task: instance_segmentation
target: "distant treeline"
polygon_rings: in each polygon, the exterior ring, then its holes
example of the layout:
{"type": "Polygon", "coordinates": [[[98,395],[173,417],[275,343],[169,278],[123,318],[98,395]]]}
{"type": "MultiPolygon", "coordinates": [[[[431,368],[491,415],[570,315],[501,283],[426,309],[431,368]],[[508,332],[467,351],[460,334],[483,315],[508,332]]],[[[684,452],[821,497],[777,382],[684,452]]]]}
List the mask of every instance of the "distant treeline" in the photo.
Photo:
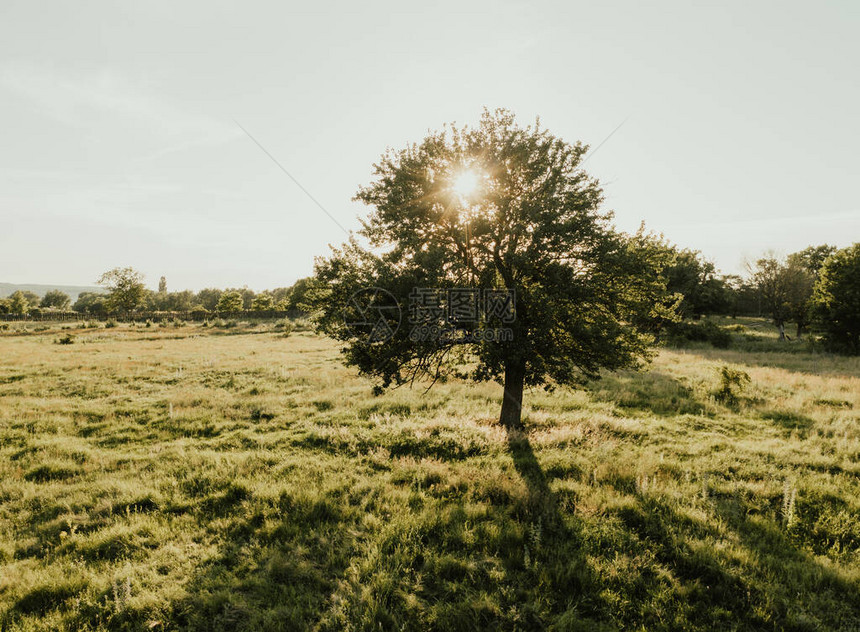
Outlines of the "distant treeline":
{"type": "Polygon", "coordinates": [[[300,318],[306,314],[300,311],[268,310],[245,310],[229,312],[194,310],[190,311],[139,311],[124,313],[102,313],[90,314],[73,311],[45,310],[38,309],[31,313],[25,314],[0,313],[0,321],[10,322],[21,321],[69,322],[84,321],[125,321],[162,323],[173,321],[206,321],[214,318],[224,321],[237,321],[274,320],[288,318],[300,318]]]}
{"type": "Polygon", "coordinates": [[[127,268],[114,270],[102,276],[106,292],[82,292],[73,304],[67,294],[59,290],[51,290],[41,296],[31,291],[17,291],[7,298],[0,300],[0,313],[6,321],[18,318],[51,319],[75,319],[79,316],[101,319],[132,314],[137,318],[150,317],[154,319],[169,317],[200,320],[211,314],[229,318],[252,313],[260,317],[303,316],[307,310],[304,305],[305,295],[310,283],[310,279],[301,279],[291,286],[277,288],[257,293],[247,288],[207,288],[195,293],[189,290],[171,292],[167,290],[166,278],[161,278],[158,292],[143,287],[141,274],[127,268]]]}
{"type": "MultiPolygon", "coordinates": [[[[830,245],[811,246],[782,258],[770,253],[747,265],[747,275],[722,275],[699,251],[679,248],[664,240],[658,240],[649,246],[665,251],[660,260],[666,262],[661,271],[672,305],[655,306],[654,313],[638,325],[662,335],[703,336],[703,332],[684,324],[707,315],[766,316],[778,327],[781,340],[786,338],[786,325],[793,322],[798,339],[807,329],[821,332],[832,348],[853,353],[860,353],[860,243],[840,250],[830,245]],[[668,320],[660,314],[673,314],[668,320]]],[[[157,291],[148,290],[143,283],[143,275],[131,268],[116,268],[105,273],[97,282],[106,292],[82,292],[73,305],[65,292],[53,290],[41,296],[29,291],[18,291],[0,302],[0,319],[33,318],[76,318],[71,313],[102,319],[110,317],[131,318],[176,316],[186,319],[203,320],[209,315],[288,315],[294,317],[309,314],[314,278],[301,279],[291,286],[256,293],[248,288],[204,289],[196,293],[188,290],[168,292],[166,277],[161,277],[157,291]]],[[[721,333],[714,331],[707,334],[717,343],[721,333]]]]}

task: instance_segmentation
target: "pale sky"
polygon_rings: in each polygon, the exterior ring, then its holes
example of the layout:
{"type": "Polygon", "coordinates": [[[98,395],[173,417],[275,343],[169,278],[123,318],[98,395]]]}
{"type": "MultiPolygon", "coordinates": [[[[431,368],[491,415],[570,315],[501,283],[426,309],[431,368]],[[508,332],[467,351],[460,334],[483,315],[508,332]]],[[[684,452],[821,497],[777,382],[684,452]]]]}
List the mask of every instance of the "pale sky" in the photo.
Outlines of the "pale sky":
{"type": "Polygon", "coordinates": [[[357,229],[368,209],[350,200],[386,146],[401,147],[448,122],[472,123],[484,108],[509,107],[525,125],[539,115],[544,126],[565,139],[597,145],[624,123],[588,161],[586,169],[601,180],[619,229],[634,231],[641,221],[682,246],[699,249],[725,272],[740,272],[742,260],[772,248],[785,253],[825,241],[842,247],[860,239],[860,153],[860,2],[525,2],[153,2],[41,2],[2,0],[0,16],[0,282],[90,284],[109,267],[132,266],[144,272],[151,287],[165,274],[171,290],[247,285],[255,290],[287,285],[312,271],[313,259],[346,236],[235,124],[238,120],[346,229],[357,229]]]}

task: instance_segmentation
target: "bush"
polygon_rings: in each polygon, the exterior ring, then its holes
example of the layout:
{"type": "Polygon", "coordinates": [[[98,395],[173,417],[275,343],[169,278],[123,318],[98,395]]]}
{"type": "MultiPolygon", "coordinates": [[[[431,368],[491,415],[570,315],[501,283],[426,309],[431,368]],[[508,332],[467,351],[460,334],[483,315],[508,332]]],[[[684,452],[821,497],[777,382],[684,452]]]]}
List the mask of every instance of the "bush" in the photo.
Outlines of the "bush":
{"type": "Polygon", "coordinates": [[[671,342],[677,343],[685,341],[708,342],[717,348],[725,349],[731,345],[731,334],[727,331],[714,323],[709,321],[694,323],[682,321],[671,325],[668,329],[668,337],[671,342]]]}
{"type": "Polygon", "coordinates": [[[293,322],[288,318],[284,318],[284,319],[276,323],[274,329],[283,333],[284,337],[287,337],[293,332],[294,328],[293,322]]]}
{"type": "Polygon", "coordinates": [[[117,321],[114,319],[110,319],[105,322],[105,325],[104,325],[106,329],[113,328],[117,327],[118,325],[117,321]]]}
{"type": "Polygon", "coordinates": [[[720,379],[720,386],[713,394],[716,400],[728,406],[736,406],[739,400],[740,393],[751,381],[750,376],[744,371],[726,366],[722,366],[718,371],[720,379]]]}
{"type": "Polygon", "coordinates": [[[74,343],[74,339],[72,335],[68,332],[66,335],[62,337],[57,340],[57,344],[65,345],[69,345],[74,343]]]}

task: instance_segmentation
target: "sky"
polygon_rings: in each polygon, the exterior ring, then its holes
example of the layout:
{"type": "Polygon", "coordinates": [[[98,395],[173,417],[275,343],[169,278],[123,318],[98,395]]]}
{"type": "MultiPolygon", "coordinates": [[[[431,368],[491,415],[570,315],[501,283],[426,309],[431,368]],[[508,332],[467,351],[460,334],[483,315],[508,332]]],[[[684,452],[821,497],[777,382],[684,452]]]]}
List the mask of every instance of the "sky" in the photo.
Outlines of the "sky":
{"type": "Polygon", "coordinates": [[[771,249],[784,254],[823,242],[843,247],[860,240],[860,202],[858,196],[860,121],[860,2],[469,2],[161,2],[3,2],[0,15],[0,282],[90,284],[106,269],[129,265],[143,272],[153,288],[163,274],[172,290],[246,285],[255,290],[285,286],[312,273],[313,260],[344,240],[370,210],[351,199],[359,186],[372,180],[372,165],[388,147],[400,148],[449,122],[474,123],[484,107],[511,109],[523,125],[540,118],[543,126],[570,142],[581,140],[595,148],[584,168],[601,180],[618,229],[632,232],[642,223],[683,247],[698,249],[725,273],[741,273],[744,261],[771,249]],[[244,127],[302,186],[290,179],[239,126],[244,127]]]}

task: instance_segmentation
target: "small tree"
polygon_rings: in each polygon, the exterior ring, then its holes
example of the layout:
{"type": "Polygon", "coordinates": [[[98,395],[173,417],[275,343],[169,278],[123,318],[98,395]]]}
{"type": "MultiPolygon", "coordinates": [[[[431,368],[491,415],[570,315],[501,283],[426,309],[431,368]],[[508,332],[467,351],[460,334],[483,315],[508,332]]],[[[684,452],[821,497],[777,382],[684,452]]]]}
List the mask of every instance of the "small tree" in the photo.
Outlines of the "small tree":
{"type": "Polygon", "coordinates": [[[679,249],[670,245],[669,250],[671,258],[664,272],[667,282],[667,287],[670,293],[678,293],[684,297],[678,310],[683,317],[698,317],[705,314],[729,311],[729,298],[726,283],[718,277],[713,263],[706,260],[700,252],[688,249],[679,249]]]}
{"type": "Polygon", "coordinates": [[[799,340],[803,332],[807,329],[812,318],[812,298],[814,285],[818,278],[825,261],[835,252],[837,248],[825,244],[820,246],[811,246],[801,251],[788,255],[786,264],[789,268],[802,269],[808,273],[804,279],[804,285],[801,289],[802,295],[806,296],[806,300],[793,306],[793,318],[796,323],[796,335],[799,340]]]}
{"type": "Polygon", "coordinates": [[[267,292],[263,292],[262,294],[256,295],[252,302],[251,309],[255,311],[268,311],[274,309],[275,303],[273,296],[267,292]]]}
{"type": "Polygon", "coordinates": [[[108,291],[107,306],[109,312],[132,312],[142,305],[146,298],[147,292],[143,282],[144,276],[129,266],[125,268],[115,268],[105,273],[98,279],[97,284],[102,286],[108,291]]]}
{"type": "Polygon", "coordinates": [[[838,251],[824,262],[815,288],[812,302],[814,314],[818,325],[824,333],[825,341],[831,348],[856,355],[860,353],[860,243],[856,243],[852,246],[838,251]]]}
{"type": "Polygon", "coordinates": [[[167,292],[167,285],[166,278],[165,276],[161,276],[159,282],[158,289],[158,293],[161,294],[166,294],[167,292]]]}
{"type": "Polygon", "coordinates": [[[244,287],[237,290],[242,297],[243,303],[242,309],[246,310],[250,310],[252,307],[253,301],[256,295],[254,291],[246,287],[244,287]]]}
{"type": "MultiPolygon", "coordinates": [[[[600,370],[634,366],[647,357],[652,338],[631,323],[663,301],[666,289],[653,251],[642,234],[631,240],[613,230],[609,213],[599,211],[603,198],[599,184],[579,167],[587,147],[578,143],[573,146],[537,127],[518,127],[509,111],[485,112],[477,128],[452,128],[428,136],[422,143],[385,155],[375,168],[376,180],[360,190],[356,198],[374,208],[361,233],[383,255],[376,256],[353,240],[316,265],[318,321],[320,330],[344,342],[345,359],[363,373],[378,378],[380,387],[407,382],[420,376],[465,375],[477,380],[497,379],[505,385],[499,422],[510,429],[520,427],[524,386],[568,384],[599,376],[600,370]],[[363,336],[342,319],[343,310],[367,286],[387,291],[406,307],[420,289],[432,288],[506,294],[515,298],[515,319],[505,310],[485,314],[482,320],[469,320],[450,311],[450,302],[440,313],[434,305],[423,315],[441,328],[453,322],[459,335],[416,337],[408,326],[389,328],[385,341],[363,336]],[[474,334],[489,328],[503,329],[511,335],[475,338],[474,334]]],[[[370,300],[372,305],[382,293],[373,289],[370,300]]]]}
{"type": "Polygon", "coordinates": [[[809,299],[812,293],[813,276],[795,260],[782,261],[772,254],[758,260],[750,269],[752,281],[759,293],[763,308],[772,318],[779,331],[779,341],[785,341],[785,323],[790,320],[805,322],[809,299]]]}
{"type": "Polygon", "coordinates": [[[313,277],[299,279],[291,286],[286,301],[285,309],[294,314],[306,315],[309,309],[309,292],[313,287],[313,277]]]}
{"type": "Polygon", "coordinates": [[[189,290],[183,290],[185,291],[171,292],[164,294],[163,309],[171,311],[191,311],[194,304],[195,296],[193,292],[189,290]]]}
{"type": "Polygon", "coordinates": [[[18,290],[9,297],[9,307],[10,313],[22,315],[28,313],[32,307],[38,304],[36,303],[31,303],[31,301],[25,293],[25,292],[18,290]]]}
{"type": "Polygon", "coordinates": [[[216,308],[218,312],[235,312],[243,310],[243,301],[241,293],[235,290],[230,290],[222,293],[218,301],[216,308]]]}
{"type": "Polygon", "coordinates": [[[93,292],[81,292],[78,297],[72,308],[75,312],[87,314],[100,315],[106,314],[108,310],[106,302],[107,298],[105,294],[93,292]]]}
{"type": "Polygon", "coordinates": [[[59,290],[52,290],[47,292],[40,302],[40,307],[45,308],[53,308],[61,310],[68,309],[71,301],[69,295],[59,290]]]}
{"type": "Polygon", "coordinates": [[[218,302],[222,294],[222,290],[215,288],[205,288],[198,293],[196,297],[196,302],[204,307],[207,311],[215,311],[217,308],[218,302]]]}

